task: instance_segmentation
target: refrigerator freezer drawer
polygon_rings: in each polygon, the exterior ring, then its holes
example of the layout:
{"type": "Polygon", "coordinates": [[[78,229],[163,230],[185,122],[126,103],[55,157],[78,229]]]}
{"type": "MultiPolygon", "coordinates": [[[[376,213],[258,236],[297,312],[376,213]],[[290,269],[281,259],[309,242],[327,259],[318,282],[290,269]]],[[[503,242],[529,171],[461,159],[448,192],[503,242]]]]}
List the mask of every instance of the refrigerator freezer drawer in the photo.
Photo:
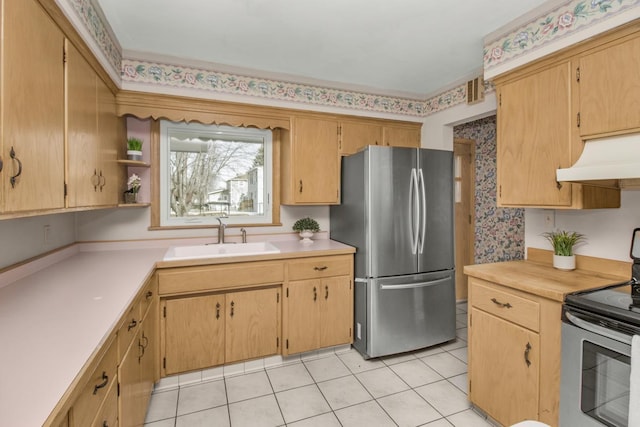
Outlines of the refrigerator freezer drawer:
{"type": "Polygon", "coordinates": [[[376,357],[410,351],[442,343],[455,338],[455,301],[454,270],[447,271],[376,279],[356,283],[356,333],[354,347],[367,357],[376,357]]]}

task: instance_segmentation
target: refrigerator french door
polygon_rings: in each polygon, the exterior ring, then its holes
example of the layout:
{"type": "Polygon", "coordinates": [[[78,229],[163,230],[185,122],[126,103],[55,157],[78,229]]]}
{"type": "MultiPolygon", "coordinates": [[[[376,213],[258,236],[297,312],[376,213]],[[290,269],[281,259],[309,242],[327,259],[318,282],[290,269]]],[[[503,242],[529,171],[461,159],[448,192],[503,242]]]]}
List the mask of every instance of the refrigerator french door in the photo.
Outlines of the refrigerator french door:
{"type": "Polygon", "coordinates": [[[369,146],[365,150],[342,159],[342,205],[331,207],[331,238],[357,247],[355,258],[355,335],[354,346],[366,357],[374,357],[413,350],[447,341],[455,337],[455,291],[454,276],[452,152],[437,150],[369,146]]]}

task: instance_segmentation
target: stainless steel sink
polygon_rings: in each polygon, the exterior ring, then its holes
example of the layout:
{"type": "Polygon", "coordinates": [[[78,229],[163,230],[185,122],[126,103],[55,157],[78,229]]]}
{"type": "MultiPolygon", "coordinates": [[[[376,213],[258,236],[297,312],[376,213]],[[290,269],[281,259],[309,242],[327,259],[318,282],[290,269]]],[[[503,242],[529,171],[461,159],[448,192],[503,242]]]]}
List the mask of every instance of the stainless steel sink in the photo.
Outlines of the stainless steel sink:
{"type": "Polygon", "coordinates": [[[250,243],[231,243],[204,245],[182,246],[170,246],[163,259],[165,261],[205,258],[213,258],[237,256],[256,255],[278,253],[281,251],[269,242],[254,242],[250,243]]]}

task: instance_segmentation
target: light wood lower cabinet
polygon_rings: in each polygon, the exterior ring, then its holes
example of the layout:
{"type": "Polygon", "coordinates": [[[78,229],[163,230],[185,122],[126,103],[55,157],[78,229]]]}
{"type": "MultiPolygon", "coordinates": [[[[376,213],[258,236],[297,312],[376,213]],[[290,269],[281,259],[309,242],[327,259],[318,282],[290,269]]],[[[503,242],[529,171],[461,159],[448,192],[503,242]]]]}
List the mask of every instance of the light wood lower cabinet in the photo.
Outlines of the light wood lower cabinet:
{"type": "Polygon", "coordinates": [[[501,424],[508,426],[527,419],[538,420],[555,427],[558,423],[560,356],[561,303],[469,276],[469,339],[468,343],[469,359],[468,369],[469,395],[471,402],[501,424]]]}
{"type": "Polygon", "coordinates": [[[284,346],[283,354],[291,354],[314,350],[319,348],[351,343],[353,339],[353,307],[352,256],[336,256],[334,257],[321,257],[304,260],[293,260],[288,265],[289,281],[286,285],[285,294],[284,346]]]}
{"type": "Polygon", "coordinates": [[[281,312],[280,285],[265,288],[253,289],[217,294],[178,297],[163,300],[162,328],[163,332],[163,373],[167,375],[211,367],[223,364],[272,355],[279,353],[281,312]]]}

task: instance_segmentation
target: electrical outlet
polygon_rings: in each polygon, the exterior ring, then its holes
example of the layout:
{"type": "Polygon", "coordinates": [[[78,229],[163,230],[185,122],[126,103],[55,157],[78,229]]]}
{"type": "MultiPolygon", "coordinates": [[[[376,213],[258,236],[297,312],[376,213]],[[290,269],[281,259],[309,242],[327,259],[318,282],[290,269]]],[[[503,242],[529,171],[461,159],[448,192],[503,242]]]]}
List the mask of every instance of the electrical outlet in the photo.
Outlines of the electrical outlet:
{"type": "Polygon", "coordinates": [[[555,210],[544,210],[544,221],[545,229],[549,230],[553,230],[555,226],[555,210]]]}
{"type": "Polygon", "coordinates": [[[50,225],[44,225],[43,230],[43,242],[44,244],[48,244],[50,240],[50,233],[51,229],[50,225]]]}

